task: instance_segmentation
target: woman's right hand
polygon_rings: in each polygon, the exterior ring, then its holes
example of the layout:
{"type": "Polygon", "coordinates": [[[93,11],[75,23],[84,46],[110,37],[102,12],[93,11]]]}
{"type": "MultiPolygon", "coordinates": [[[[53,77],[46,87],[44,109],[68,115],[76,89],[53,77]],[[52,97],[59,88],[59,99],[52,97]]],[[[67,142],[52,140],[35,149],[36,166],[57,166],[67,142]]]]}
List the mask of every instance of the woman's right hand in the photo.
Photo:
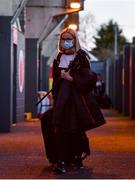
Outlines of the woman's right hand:
{"type": "Polygon", "coordinates": [[[61,77],[64,79],[69,81],[73,81],[72,75],[71,77],[70,75],[70,69],[67,73],[65,70],[61,70],[61,77]]]}

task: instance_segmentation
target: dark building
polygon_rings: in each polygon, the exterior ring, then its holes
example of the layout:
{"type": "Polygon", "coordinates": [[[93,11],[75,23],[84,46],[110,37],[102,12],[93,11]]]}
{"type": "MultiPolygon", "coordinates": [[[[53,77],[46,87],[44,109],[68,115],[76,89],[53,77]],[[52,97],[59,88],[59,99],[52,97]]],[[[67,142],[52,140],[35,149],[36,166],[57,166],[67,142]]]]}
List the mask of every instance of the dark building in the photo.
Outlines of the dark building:
{"type": "Polygon", "coordinates": [[[36,117],[37,113],[37,109],[36,105],[37,99],[37,92],[40,90],[48,90],[48,68],[49,66],[48,61],[50,57],[56,48],[56,44],[58,36],[58,32],[72,21],[78,24],[78,12],[83,9],[83,0],[79,0],[75,2],[80,3],[80,8],[74,9],[70,7],[70,3],[74,1],[70,0],[37,0],[9,0],[1,0],[0,11],[0,22],[1,26],[0,31],[0,60],[1,58],[0,65],[1,68],[0,73],[0,80],[2,87],[0,90],[0,107],[1,111],[0,116],[0,132],[7,132],[11,131],[11,126],[12,124],[24,119],[24,112],[31,112],[33,117],[36,117]]]}

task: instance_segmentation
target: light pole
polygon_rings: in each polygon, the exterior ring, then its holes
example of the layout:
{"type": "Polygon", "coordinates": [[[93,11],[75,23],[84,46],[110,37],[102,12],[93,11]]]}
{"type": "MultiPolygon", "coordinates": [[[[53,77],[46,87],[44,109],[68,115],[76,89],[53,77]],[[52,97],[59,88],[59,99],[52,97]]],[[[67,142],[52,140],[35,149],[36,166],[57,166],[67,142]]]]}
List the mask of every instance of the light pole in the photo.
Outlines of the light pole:
{"type": "Polygon", "coordinates": [[[116,58],[118,51],[118,29],[116,25],[114,27],[114,53],[115,57],[113,58],[116,58]]]}
{"type": "Polygon", "coordinates": [[[116,61],[118,50],[118,29],[116,24],[114,27],[114,55],[113,68],[114,66],[113,73],[113,103],[115,108],[116,104],[116,97],[117,99],[116,94],[116,80],[115,82],[116,78],[116,61]]]}

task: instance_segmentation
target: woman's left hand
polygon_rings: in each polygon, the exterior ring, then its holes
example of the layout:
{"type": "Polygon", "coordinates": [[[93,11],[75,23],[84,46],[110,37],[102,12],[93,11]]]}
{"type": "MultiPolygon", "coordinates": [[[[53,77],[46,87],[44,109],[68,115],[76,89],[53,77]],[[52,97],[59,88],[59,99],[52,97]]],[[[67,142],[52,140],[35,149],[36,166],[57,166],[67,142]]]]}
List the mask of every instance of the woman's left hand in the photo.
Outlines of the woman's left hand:
{"type": "Polygon", "coordinates": [[[74,79],[72,78],[74,77],[70,76],[70,69],[67,73],[65,70],[61,70],[61,77],[66,80],[71,81],[74,79]]]}

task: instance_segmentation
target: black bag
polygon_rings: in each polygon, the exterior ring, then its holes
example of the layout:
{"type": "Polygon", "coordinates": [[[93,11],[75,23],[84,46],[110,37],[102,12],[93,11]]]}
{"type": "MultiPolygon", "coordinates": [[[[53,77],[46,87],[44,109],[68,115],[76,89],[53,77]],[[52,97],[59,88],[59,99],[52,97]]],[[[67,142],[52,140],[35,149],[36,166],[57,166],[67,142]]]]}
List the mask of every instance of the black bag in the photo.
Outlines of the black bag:
{"type": "Polygon", "coordinates": [[[54,144],[53,133],[53,128],[51,124],[53,111],[53,108],[51,108],[43,114],[41,118],[41,128],[44,142],[45,148],[45,150],[47,157],[48,158],[50,163],[56,162],[55,161],[55,157],[56,159],[55,155],[54,146],[53,142],[54,144]]]}
{"type": "Polygon", "coordinates": [[[106,94],[104,94],[101,99],[101,108],[106,109],[108,109],[112,107],[112,103],[110,97],[106,94]]]}

